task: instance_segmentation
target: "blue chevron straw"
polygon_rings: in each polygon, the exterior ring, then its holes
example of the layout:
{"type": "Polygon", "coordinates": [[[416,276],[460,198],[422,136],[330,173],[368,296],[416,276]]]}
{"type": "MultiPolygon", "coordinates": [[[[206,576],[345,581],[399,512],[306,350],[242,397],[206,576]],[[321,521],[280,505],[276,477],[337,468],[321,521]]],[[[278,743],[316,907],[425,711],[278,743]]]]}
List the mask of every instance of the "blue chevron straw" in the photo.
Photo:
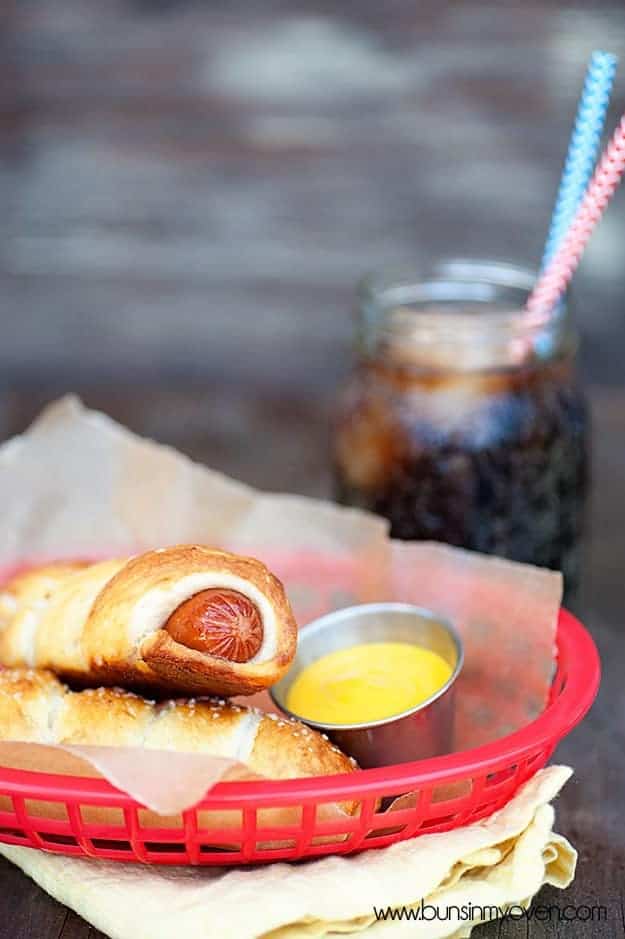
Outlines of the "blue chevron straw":
{"type": "Polygon", "coordinates": [[[614,55],[596,50],[590,59],[576,117],[543,256],[542,268],[548,264],[572,221],[583,197],[595,167],[600,145],[604,122],[609,104],[611,91],[618,60],[614,55]]]}

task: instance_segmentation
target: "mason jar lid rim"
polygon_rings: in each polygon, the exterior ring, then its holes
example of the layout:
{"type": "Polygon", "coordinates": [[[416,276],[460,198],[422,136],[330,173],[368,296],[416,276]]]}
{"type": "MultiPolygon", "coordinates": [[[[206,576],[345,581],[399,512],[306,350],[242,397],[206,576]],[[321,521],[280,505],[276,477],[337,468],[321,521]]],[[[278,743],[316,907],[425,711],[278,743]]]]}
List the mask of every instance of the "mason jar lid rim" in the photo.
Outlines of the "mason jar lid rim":
{"type": "Polygon", "coordinates": [[[508,261],[460,257],[449,257],[430,262],[422,268],[408,265],[393,266],[370,272],[362,277],[358,286],[359,292],[371,295],[387,289],[399,283],[414,286],[427,282],[450,280],[510,288],[530,292],[537,278],[537,272],[528,267],[508,261]]]}
{"type": "Polygon", "coordinates": [[[536,280],[536,274],[529,268],[508,262],[463,258],[449,258],[434,262],[427,269],[390,268],[371,273],[362,278],[357,288],[362,312],[385,314],[405,308],[414,318],[430,322],[444,333],[446,324],[475,322],[476,314],[483,321],[506,328],[513,326],[533,330],[562,323],[567,311],[566,295],[553,310],[530,314],[525,311],[524,302],[517,305],[511,300],[496,296],[496,290],[520,291],[525,296],[529,295],[536,280]],[[441,304],[459,304],[458,309],[446,312],[445,317],[437,317],[435,306],[437,302],[441,304]],[[411,304],[427,303],[435,308],[409,310],[411,304]],[[427,289],[427,295],[419,296],[418,291],[427,289]]]}

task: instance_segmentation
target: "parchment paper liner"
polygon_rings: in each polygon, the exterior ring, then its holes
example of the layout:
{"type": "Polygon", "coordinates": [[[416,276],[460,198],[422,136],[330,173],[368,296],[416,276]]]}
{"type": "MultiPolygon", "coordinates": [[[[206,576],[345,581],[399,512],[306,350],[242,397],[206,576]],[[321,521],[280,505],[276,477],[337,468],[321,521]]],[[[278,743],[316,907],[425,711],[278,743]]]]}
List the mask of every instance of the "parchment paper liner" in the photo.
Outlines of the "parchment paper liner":
{"type": "MultiPolygon", "coordinates": [[[[72,396],[49,406],[26,433],[0,446],[0,487],[3,523],[0,533],[0,565],[7,568],[26,560],[130,553],[181,542],[206,543],[260,556],[284,581],[300,625],[327,611],[356,602],[399,600],[417,603],[452,619],[464,637],[466,658],[457,689],[456,750],[489,742],[524,725],[544,709],[553,668],[554,638],[562,587],[559,574],[430,543],[401,543],[388,540],[387,523],[369,514],[302,497],[261,493],[196,464],[174,450],[137,437],[103,415],[86,409],[72,396]]],[[[157,813],[174,814],[192,806],[224,772],[242,772],[227,760],[199,754],[159,754],[120,748],[44,748],[22,744],[19,755],[12,744],[0,743],[1,764],[46,769],[70,760],[78,775],[99,773],[157,813]]],[[[257,696],[251,703],[267,706],[268,696],[257,696]]]]}

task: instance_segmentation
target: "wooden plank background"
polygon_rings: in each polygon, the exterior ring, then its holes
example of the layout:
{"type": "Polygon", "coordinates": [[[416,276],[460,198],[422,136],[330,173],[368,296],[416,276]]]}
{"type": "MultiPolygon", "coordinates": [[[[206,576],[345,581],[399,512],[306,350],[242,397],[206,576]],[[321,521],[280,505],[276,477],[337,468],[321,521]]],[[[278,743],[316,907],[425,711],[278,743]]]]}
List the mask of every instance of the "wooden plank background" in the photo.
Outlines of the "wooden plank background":
{"type": "MultiPolygon", "coordinates": [[[[367,270],[448,253],[502,256],[534,265],[538,262],[587,57],[595,46],[625,53],[625,17],[622,1],[586,3],[474,1],[451,2],[242,2],[212,3],[76,0],[24,0],[5,12],[0,77],[2,233],[0,379],[4,387],[210,382],[317,391],[335,383],[348,360],[354,282],[367,270]]],[[[618,383],[622,371],[613,340],[622,337],[622,251],[624,194],[620,195],[589,249],[578,283],[577,307],[593,379],[618,383]]],[[[625,108],[625,85],[621,79],[610,122],[625,108]]]]}

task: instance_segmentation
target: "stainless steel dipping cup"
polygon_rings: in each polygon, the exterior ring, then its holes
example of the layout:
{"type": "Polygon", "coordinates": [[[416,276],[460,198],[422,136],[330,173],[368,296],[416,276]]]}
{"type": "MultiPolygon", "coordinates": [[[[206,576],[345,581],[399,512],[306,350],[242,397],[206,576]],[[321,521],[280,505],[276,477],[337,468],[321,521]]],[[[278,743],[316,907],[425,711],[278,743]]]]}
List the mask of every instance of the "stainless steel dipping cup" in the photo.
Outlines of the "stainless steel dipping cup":
{"type": "Polygon", "coordinates": [[[291,669],[271,690],[273,701],[284,712],[327,734],[343,751],[355,758],[361,767],[368,768],[422,759],[450,752],[453,748],[455,682],[463,663],[463,645],[458,633],[450,623],[430,611],[404,603],[375,603],[350,607],[330,613],[314,621],[300,630],[297,655],[291,669]],[[398,641],[423,646],[439,654],[453,668],[449,680],[433,695],[417,706],[393,716],[367,723],[325,724],[291,712],[286,705],[287,694],[293,681],[306,666],[332,651],[364,643],[398,641]]]}

